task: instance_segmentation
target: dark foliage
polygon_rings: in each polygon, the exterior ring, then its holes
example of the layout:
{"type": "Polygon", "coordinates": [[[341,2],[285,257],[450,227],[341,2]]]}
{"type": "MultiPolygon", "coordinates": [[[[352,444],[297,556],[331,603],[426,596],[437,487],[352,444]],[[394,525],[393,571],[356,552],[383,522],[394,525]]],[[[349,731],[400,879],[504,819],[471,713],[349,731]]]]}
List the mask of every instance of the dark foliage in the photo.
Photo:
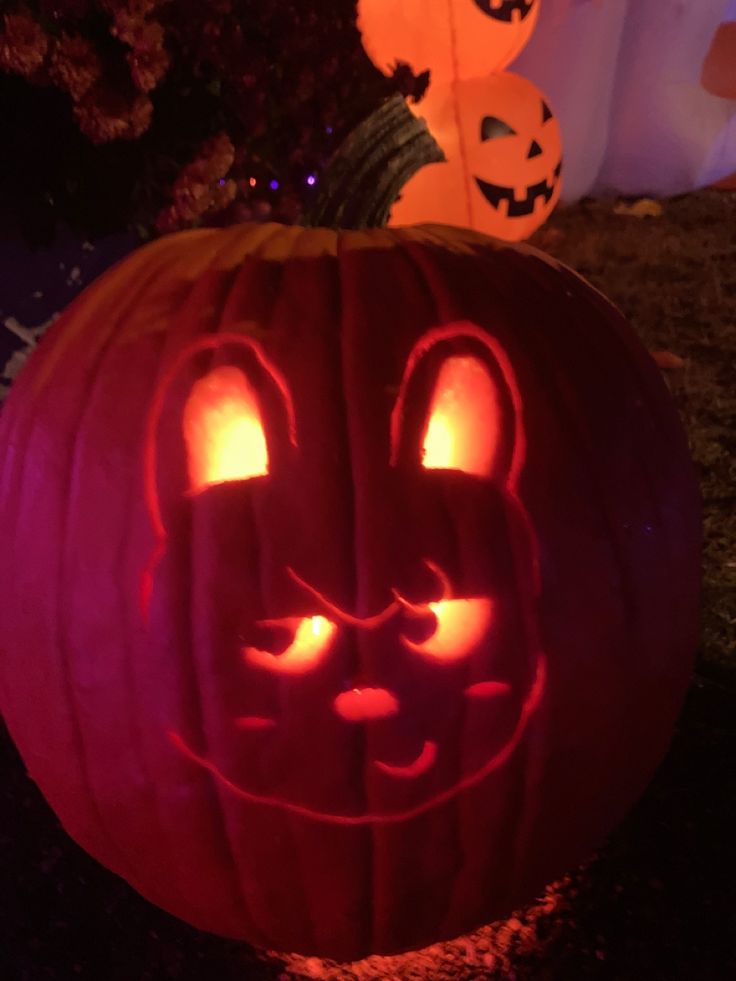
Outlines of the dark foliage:
{"type": "Polygon", "coordinates": [[[0,202],[32,241],[49,241],[59,219],[93,237],[130,226],[149,234],[157,223],[160,230],[208,221],[219,223],[264,217],[293,222],[309,202],[324,165],[347,132],[393,90],[417,95],[427,83],[402,66],[391,81],[378,74],[363,51],[355,24],[355,0],[207,0],[29,0],[0,2],[0,117],[3,121],[4,148],[0,157],[0,202]],[[202,146],[221,133],[234,148],[234,157],[210,181],[218,195],[198,198],[198,206],[163,214],[181,190],[191,205],[192,177],[184,168],[201,160],[202,146]],[[29,26],[36,33],[29,39],[22,34],[29,26]],[[71,42],[84,50],[69,53],[71,42]]]}

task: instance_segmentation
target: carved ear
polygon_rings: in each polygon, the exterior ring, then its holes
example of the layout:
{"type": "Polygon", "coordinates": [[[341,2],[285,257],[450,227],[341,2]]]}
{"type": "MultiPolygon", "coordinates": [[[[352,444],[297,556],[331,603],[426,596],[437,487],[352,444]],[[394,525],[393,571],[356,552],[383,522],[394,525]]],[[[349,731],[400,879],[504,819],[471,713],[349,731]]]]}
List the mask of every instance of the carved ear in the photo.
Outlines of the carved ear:
{"type": "Polygon", "coordinates": [[[499,441],[498,436],[501,411],[498,402],[496,389],[488,368],[480,358],[472,355],[450,355],[443,360],[437,375],[421,440],[421,464],[426,469],[456,470],[481,477],[491,477],[499,441]]]}
{"type": "Polygon", "coordinates": [[[166,517],[185,494],[197,495],[210,486],[260,477],[278,471],[282,457],[297,447],[294,407],[286,380],[254,339],[244,335],[224,332],[198,339],[175,358],[158,381],[147,420],[144,441],[144,480],[146,507],[159,543],[166,541],[166,517]]]}
{"type": "Polygon", "coordinates": [[[211,485],[266,475],[269,471],[269,454],[260,403],[254,387],[241,369],[230,365],[222,365],[214,368],[194,383],[183,410],[182,425],[187,458],[190,491],[195,494],[211,485]]]}
{"type": "Polygon", "coordinates": [[[521,420],[521,403],[509,359],[499,344],[482,329],[469,322],[434,329],[421,339],[410,354],[391,421],[392,465],[418,464],[425,469],[456,471],[514,486],[523,460],[525,450],[521,420]]]}

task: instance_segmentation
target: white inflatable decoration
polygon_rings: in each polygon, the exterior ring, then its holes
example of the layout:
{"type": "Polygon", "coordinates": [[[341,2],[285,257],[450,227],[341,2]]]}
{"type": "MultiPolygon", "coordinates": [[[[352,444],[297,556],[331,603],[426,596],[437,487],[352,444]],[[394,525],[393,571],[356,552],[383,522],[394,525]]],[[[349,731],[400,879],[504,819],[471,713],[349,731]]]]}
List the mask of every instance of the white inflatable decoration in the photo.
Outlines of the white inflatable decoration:
{"type": "MultiPolygon", "coordinates": [[[[736,19],[736,0],[542,0],[536,32],[512,66],[547,92],[559,118],[565,150],[564,200],[574,200],[586,194],[609,194],[671,196],[720,180],[736,172],[736,99],[714,96],[702,85],[703,64],[721,22],[736,19]]],[[[736,49],[733,70],[736,76],[736,49]]]]}

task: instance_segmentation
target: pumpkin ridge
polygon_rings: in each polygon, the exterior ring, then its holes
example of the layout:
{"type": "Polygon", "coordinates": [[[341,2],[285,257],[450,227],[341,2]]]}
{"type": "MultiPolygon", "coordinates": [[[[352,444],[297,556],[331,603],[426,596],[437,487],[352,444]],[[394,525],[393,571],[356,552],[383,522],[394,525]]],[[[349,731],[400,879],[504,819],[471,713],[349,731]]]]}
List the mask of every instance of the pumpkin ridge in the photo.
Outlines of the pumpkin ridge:
{"type": "MultiPolygon", "coordinates": [[[[217,246],[209,263],[216,269],[224,265],[228,274],[220,281],[203,278],[190,279],[190,290],[179,298],[178,308],[169,314],[176,323],[186,322],[187,310],[197,310],[200,294],[209,299],[215,289],[219,313],[214,313],[215,323],[219,324],[237,273],[237,259],[228,257],[242,253],[242,230],[237,226],[231,229],[217,231],[211,238],[212,244],[217,246]],[[185,314],[180,320],[179,311],[185,314]]],[[[186,606],[189,616],[189,630],[179,632],[181,656],[179,660],[183,667],[183,676],[188,679],[186,686],[189,694],[186,698],[188,719],[194,720],[199,744],[206,747],[209,743],[205,729],[205,713],[199,693],[201,689],[201,659],[195,656],[193,639],[196,635],[192,618],[194,614],[192,561],[194,536],[190,527],[186,581],[188,599],[186,606]]],[[[212,823],[221,829],[222,834],[214,836],[223,842],[226,852],[226,860],[223,867],[231,880],[237,905],[245,912],[246,918],[261,932],[258,916],[254,916],[243,892],[242,881],[224,807],[217,787],[202,779],[202,796],[208,799],[212,823]]],[[[170,363],[164,354],[154,384],[158,389],[170,363]]],[[[158,433],[148,435],[146,446],[151,439],[156,457],[155,467],[158,468],[158,433]]],[[[160,544],[166,542],[166,533],[160,516],[154,527],[157,535],[163,534],[160,544]]],[[[172,344],[163,347],[182,347],[179,329],[172,337],[172,344]]],[[[201,337],[196,322],[191,336],[201,337]]],[[[168,237],[174,245],[181,232],[168,237]]],[[[145,304],[145,295],[138,299],[145,304]]]]}
{"type": "MultiPolygon", "coordinates": [[[[73,693],[72,677],[74,673],[73,663],[75,655],[69,648],[67,623],[68,593],[72,578],[65,575],[71,553],[70,528],[71,523],[70,504],[74,490],[79,478],[80,448],[78,436],[80,427],[90,414],[92,401],[81,401],[81,407],[74,413],[75,423],[70,427],[74,433],[71,451],[65,464],[65,475],[59,482],[59,495],[62,515],[59,547],[57,555],[56,586],[56,647],[61,668],[62,686],[67,702],[69,716],[71,720],[72,738],[76,751],[83,783],[89,796],[89,804],[96,824],[85,833],[101,835],[118,859],[114,869],[118,874],[140,880],[135,864],[118,844],[102,814],[102,808],[93,783],[88,760],[89,748],[78,714],[79,704],[73,693]]],[[[116,342],[112,328],[106,338],[102,340],[96,354],[96,363],[90,374],[89,391],[93,392],[102,381],[102,367],[106,355],[116,342]]]]}
{"type": "MultiPolygon", "coordinates": [[[[232,878],[238,906],[244,911],[246,920],[253,924],[262,936],[268,937],[269,930],[261,909],[255,908],[246,896],[245,883],[248,877],[243,866],[243,857],[236,843],[229,802],[223,800],[220,788],[210,778],[207,793],[213,804],[214,820],[220,825],[227,858],[226,867],[232,878]]],[[[255,261],[261,261],[261,253],[268,250],[272,243],[280,237],[281,227],[269,224],[262,228],[258,226],[236,226],[232,229],[236,256],[220,296],[219,312],[214,313],[215,334],[222,334],[223,320],[234,292],[243,258],[253,255],[255,261]]],[[[191,527],[188,539],[187,585],[189,619],[188,652],[192,667],[194,702],[196,706],[197,727],[201,745],[207,749],[211,743],[207,730],[207,708],[201,695],[203,691],[202,674],[207,671],[208,658],[197,651],[197,625],[194,621],[195,611],[195,584],[197,578],[193,564],[198,535],[191,527]]],[[[255,536],[252,544],[255,551],[256,568],[261,568],[260,556],[262,551],[260,536],[255,536]]],[[[251,525],[257,528],[258,524],[251,501],[249,512],[251,525]]],[[[262,579],[260,583],[261,602],[263,602],[263,584],[262,579]]],[[[216,353],[214,345],[210,356],[214,359],[216,353]]],[[[201,340],[201,335],[195,333],[194,337],[201,340]]]]}
{"type": "MultiPolygon", "coordinates": [[[[210,786],[202,790],[202,796],[208,798],[212,824],[220,829],[221,834],[214,833],[213,839],[221,843],[225,853],[222,868],[226,878],[230,880],[235,905],[241,910],[245,920],[261,932],[260,926],[251,911],[242,889],[242,876],[234,871],[237,865],[224,811],[216,787],[210,786]]],[[[223,281],[194,278],[189,279],[189,289],[179,297],[178,307],[170,314],[177,323],[181,312],[197,306],[197,295],[203,293],[209,298],[215,290],[220,313],[215,315],[218,323],[225,308],[237,267],[233,264],[223,281]]],[[[196,637],[192,620],[194,609],[192,601],[192,549],[190,545],[187,577],[189,602],[185,605],[189,612],[189,631],[179,631],[181,660],[184,677],[201,679],[192,643],[187,643],[187,638],[196,637]]],[[[210,263],[214,268],[220,267],[224,258],[240,251],[240,228],[214,231],[208,238],[213,247],[210,263]]],[[[196,696],[188,699],[188,715],[196,717],[199,738],[202,745],[207,745],[203,722],[203,707],[197,694],[200,690],[199,682],[190,682],[188,690],[196,696]]],[[[192,248],[187,250],[186,265],[191,262],[192,252],[199,253],[200,243],[184,232],[166,238],[174,249],[180,234],[186,235],[192,248]]],[[[170,867],[174,878],[178,879],[178,858],[166,847],[166,862],[170,867]]],[[[158,806],[154,808],[162,834],[161,842],[167,841],[158,806]]],[[[138,741],[138,755],[145,768],[146,754],[143,743],[138,741]]],[[[129,686],[129,694],[134,704],[137,687],[134,680],[129,686]]],[[[145,309],[145,286],[139,292],[134,290],[145,309]]],[[[195,904],[192,908],[195,922],[201,918],[199,907],[195,904]]],[[[142,482],[143,468],[135,468],[135,477],[142,482]]],[[[164,371],[159,368],[156,380],[157,385],[164,371]]],[[[137,720],[141,716],[134,711],[133,718],[137,720]]],[[[158,795],[153,791],[154,800],[158,803],[158,795]]],[[[190,530],[190,541],[194,540],[190,530]]]]}
{"type": "MultiPolygon", "coordinates": [[[[617,360],[616,377],[629,377],[630,384],[643,408],[643,424],[651,427],[651,438],[644,440],[644,430],[641,425],[632,428],[632,448],[636,455],[637,467],[653,518],[652,532],[660,535],[660,548],[668,557],[665,564],[668,568],[677,564],[677,541],[683,529],[673,522],[672,508],[667,505],[668,480],[663,477],[668,460],[678,459],[685,465],[690,481],[696,486],[697,479],[687,453],[687,442],[667,417],[666,409],[669,396],[666,385],[653,361],[643,360],[649,356],[629,343],[625,332],[621,329],[622,316],[616,308],[609,306],[609,316],[600,320],[608,338],[606,364],[610,363],[610,354],[615,351],[617,360]]],[[[594,294],[590,301],[598,307],[608,303],[602,295],[594,294]]],[[[632,562],[629,574],[635,573],[639,563],[632,562]]],[[[637,611],[638,620],[649,614],[637,611]]]]}
{"type": "MultiPolygon", "coordinates": [[[[514,856],[509,873],[513,882],[519,866],[524,864],[519,856],[527,837],[524,830],[531,819],[527,802],[536,798],[529,790],[535,779],[538,767],[531,770],[525,768],[521,782],[522,798],[520,804],[515,795],[507,795],[504,822],[515,829],[512,839],[510,852],[514,856]]],[[[435,278],[431,254],[425,246],[413,241],[405,244],[405,249],[420,272],[432,296],[442,324],[465,319],[459,317],[454,302],[450,300],[446,286],[435,278]]],[[[464,855],[463,833],[468,802],[459,795],[453,800],[455,840],[455,853],[464,855]]],[[[510,391],[512,405],[518,414],[516,439],[525,440],[523,407],[504,371],[503,365],[499,364],[501,374],[510,391]]],[[[505,491],[518,506],[518,482],[524,471],[525,446],[517,466],[507,476],[509,483],[505,491]]],[[[522,557],[517,535],[513,534],[509,537],[512,548],[517,592],[521,573],[528,559],[525,548],[522,557]]],[[[524,603],[523,619],[528,644],[530,631],[535,638],[532,647],[539,657],[540,646],[537,627],[529,620],[535,616],[524,603]]],[[[536,535],[530,516],[526,515],[526,522],[529,539],[525,546],[532,549],[532,563],[536,570],[535,579],[539,576],[536,535]]],[[[470,741],[468,709],[464,707],[459,744],[466,752],[470,741]]],[[[522,752],[528,757],[530,753],[523,726],[513,752],[517,754],[522,752]]],[[[492,355],[497,362],[496,345],[508,357],[502,341],[494,333],[492,355]]],[[[450,923],[454,905],[448,896],[448,903],[441,922],[450,923]]],[[[482,245],[478,251],[487,261],[489,249],[482,245]]],[[[535,759],[539,764],[539,751],[535,740],[535,759]]],[[[544,703],[544,683],[542,685],[540,702],[544,703]]],[[[514,383],[518,386],[519,380],[512,368],[514,383]]],[[[527,515],[524,507],[519,507],[519,514],[527,515]]],[[[497,262],[499,258],[493,250],[492,256],[497,262]]],[[[525,593],[522,587],[521,593],[522,599],[525,593]]]]}
{"type": "MultiPolygon", "coordinates": [[[[340,313],[340,321],[338,337],[340,369],[340,394],[343,424],[341,428],[347,460],[346,492],[350,495],[349,509],[351,516],[351,578],[352,605],[356,612],[360,587],[358,543],[359,509],[356,493],[357,479],[354,448],[351,436],[351,412],[349,394],[351,390],[350,368],[346,340],[356,329],[355,324],[348,321],[349,312],[353,309],[354,298],[348,288],[348,277],[346,267],[349,258],[358,264],[353,273],[355,279],[360,278],[360,243],[368,236],[362,230],[350,231],[339,230],[337,234],[337,244],[335,276],[340,313]]],[[[369,754],[367,733],[364,729],[360,741],[360,759],[357,763],[361,774],[361,796],[366,803],[369,798],[369,754]]],[[[375,833],[368,836],[368,853],[366,860],[372,875],[375,875],[375,833]]],[[[357,637],[354,641],[354,673],[363,673],[364,667],[360,644],[357,637]]],[[[373,936],[371,927],[371,941],[373,936]]]]}

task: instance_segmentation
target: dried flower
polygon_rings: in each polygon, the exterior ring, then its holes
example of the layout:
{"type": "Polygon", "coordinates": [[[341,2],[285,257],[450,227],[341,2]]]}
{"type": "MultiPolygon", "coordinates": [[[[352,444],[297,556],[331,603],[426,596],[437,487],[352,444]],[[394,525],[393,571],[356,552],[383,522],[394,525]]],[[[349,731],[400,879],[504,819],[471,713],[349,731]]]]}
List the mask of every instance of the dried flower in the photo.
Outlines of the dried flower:
{"type": "Polygon", "coordinates": [[[101,0],[100,5],[114,17],[122,14],[126,14],[132,17],[142,19],[149,15],[163,0],[101,0]]]}
{"type": "Polygon", "coordinates": [[[40,8],[44,17],[57,23],[65,21],[78,22],[88,14],[95,0],[41,0],[40,8]]]}
{"type": "Polygon", "coordinates": [[[50,63],[50,76],[54,83],[69,93],[74,102],[78,102],[100,78],[102,73],[102,65],[99,55],[92,42],[83,37],[63,34],[53,47],[50,63]]]}
{"type": "Polygon", "coordinates": [[[157,5],[158,0],[129,0],[119,3],[114,0],[103,0],[103,4],[112,16],[111,34],[117,37],[124,43],[132,47],[136,44],[138,38],[145,32],[148,27],[153,25],[161,30],[161,38],[163,38],[163,31],[158,24],[147,19],[157,5]]]}
{"type": "Polygon", "coordinates": [[[208,215],[212,215],[221,211],[233,202],[237,193],[236,180],[226,179],[226,175],[235,162],[235,150],[229,136],[223,131],[208,139],[202,146],[196,158],[182,169],[172,187],[173,204],[161,210],[156,220],[158,231],[168,231],[208,215]]]}
{"type": "Polygon", "coordinates": [[[127,60],[130,67],[132,79],[137,88],[142,91],[149,91],[155,88],[158,83],[164,76],[170,64],[170,58],[164,47],[164,29],[158,22],[147,22],[133,33],[132,51],[127,55],[127,60]]]}
{"type": "Polygon", "coordinates": [[[163,234],[174,231],[180,228],[179,218],[177,210],[174,205],[169,205],[161,209],[155,219],[154,224],[157,231],[163,234]]]}
{"type": "Polygon", "coordinates": [[[177,179],[173,188],[174,205],[179,218],[184,221],[190,221],[196,219],[208,209],[210,200],[210,188],[207,184],[197,181],[184,172],[177,179]]]}
{"type": "Polygon", "coordinates": [[[136,95],[131,101],[119,93],[98,83],[74,108],[74,113],[81,131],[95,144],[105,143],[120,139],[130,140],[135,139],[147,130],[151,120],[153,108],[151,101],[145,94],[136,95]]]}
{"type": "MultiPolygon", "coordinates": [[[[33,84],[54,83],[71,102],[74,125],[95,145],[134,139],[150,130],[150,136],[131,154],[125,147],[89,157],[90,167],[100,169],[93,182],[79,183],[75,161],[68,155],[59,160],[53,179],[73,189],[49,205],[62,217],[119,221],[127,215],[132,225],[168,230],[215,217],[216,222],[229,222],[246,210],[251,218],[273,208],[274,218],[299,213],[301,197],[307,193],[306,175],[320,170],[346,124],[367,110],[375,89],[377,99],[398,82],[372,81],[355,26],[354,5],[347,0],[333,16],[324,17],[320,0],[285,3],[281,0],[33,0],[0,0],[0,68],[22,74],[33,84]],[[218,119],[223,131],[201,146],[201,135],[207,119],[218,119]],[[236,160],[231,138],[242,152],[236,160]]],[[[46,109],[33,118],[24,108],[25,126],[45,126],[46,109]]],[[[38,189],[51,202],[45,170],[38,189]]],[[[27,146],[43,144],[44,134],[27,146]]],[[[24,94],[30,106],[35,96],[24,94]]]]}
{"type": "Polygon", "coordinates": [[[3,20],[3,30],[0,34],[0,68],[29,78],[42,67],[48,48],[48,38],[40,25],[27,13],[5,14],[3,20]]]}
{"type": "Polygon", "coordinates": [[[220,132],[209,139],[202,148],[200,156],[209,160],[209,171],[214,179],[224,177],[233,165],[235,158],[235,151],[232,141],[226,132],[220,132]]]}
{"type": "Polygon", "coordinates": [[[227,207],[234,201],[237,191],[237,184],[233,179],[228,179],[223,181],[219,181],[213,188],[211,196],[211,202],[208,211],[211,214],[215,214],[227,207]]]}

